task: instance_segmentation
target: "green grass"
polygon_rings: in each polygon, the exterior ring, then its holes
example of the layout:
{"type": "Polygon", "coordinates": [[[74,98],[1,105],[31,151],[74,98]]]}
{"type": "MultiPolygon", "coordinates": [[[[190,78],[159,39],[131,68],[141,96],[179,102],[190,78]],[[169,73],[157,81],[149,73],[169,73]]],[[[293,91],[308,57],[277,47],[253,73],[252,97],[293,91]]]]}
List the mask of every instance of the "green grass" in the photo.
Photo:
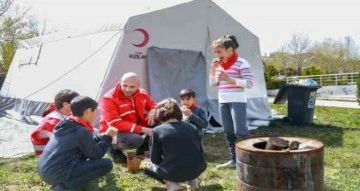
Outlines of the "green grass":
{"type": "MultiPolygon", "coordinates": [[[[281,120],[273,121],[269,127],[263,127],[251,132],[251,136],[297,136],[315,138],[322,141],[325,145],[325,154],[324,158],[325,170],[325,190],[353,191],[360,189],[360,151],[359,147],[360,143],[360,109],[333,108],[331,107],[316,107],[315,112],[314,126],[308,127],[300,127],[292,126],[281,120]]],[[[214,168],[216,164],[227,161],[229,156],[224,136],[220,134],[214,135],[206,135],[204,142],[208,167],[206,171],[200,176],[202,189],[207,191],[232,190],[236,190],[236,170],[232,169],[229,170],[219,171],[214,168]]],[[[49,190],[49,187],[41,181],[36,172],[36,166],[37,158],[32,155],[29,155],[24,157],[12,159],[0,159],[0,191],[27,190],[33,191],[42,190],[49,190]]],[[[122,166],[115,164],[115,167],[110,174],[96,182],[90,184],[90,190],[103,190],[107,191],[116,190],[150,190],[155,191],[165,190],[162,185],[140,173],[130,173],[122,166]]],[[[287,109],[286,105],[272,105],[271,107],[282,114],[286,114],[287,109]]]]}

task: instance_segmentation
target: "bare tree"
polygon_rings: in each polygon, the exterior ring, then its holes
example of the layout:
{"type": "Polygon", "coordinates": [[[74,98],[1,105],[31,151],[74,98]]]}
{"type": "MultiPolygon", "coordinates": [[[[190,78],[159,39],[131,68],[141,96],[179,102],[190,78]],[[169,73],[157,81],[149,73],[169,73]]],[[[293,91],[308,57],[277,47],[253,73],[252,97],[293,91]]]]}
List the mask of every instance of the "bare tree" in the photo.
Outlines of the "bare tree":
{"type": "MultiPolygon", "coordinates": [[[[47,30],[46,21],[45,19],[41,24],[36,18],[35,18],[32,16],[28,18],[27,25],[27,29],[29,33],[33,36],[38,36],[45,35],[52,32],[47,30]]],[[[55,29],[51,30],[54,31],[55,31],[55,29]]]]}
{"type": "Polygon", "coordinates": [[[281,74],[290,75],[295,74],[292,70],[296,69],[296,75],[300,75],[303,69],[311,67],[316,67],[324,71],[328,74],[343,72],[355,72],[360,71],[360,48],[352,38],[353,37],[348,36],[342,39],[336,40],[328,38],[321,41],[312,43],[307,35],[299,33],[301,34],[293,34],[290,41],[279,49],[267,60],[267,64],[273,65],[281,74]],[[291,74],[286,71],[291,69],[291,74]]]}
{"type": "Polygon", "coordinates": [[[19,41],[31,38],[35,36],[39,36],[45,30],[44,28],[42,32],[39,28],[38,23],[35,18],[29,15],[29,6],[21,4],[17,5],[11,0],[0,0],[0,11],[1,15],[0,20],[0,77],[4,77],[9,68],[18,45],[19,41]]]}
{"type": "Polygon", "coordinates": [[[9,6],[0,18],[0,42],[6,41],[9,37],[4,34],[10,32],[6,30],[12,27],[16,28],[20,25],[23,25],[23,29],[27,25],[23,23],[28,23],[27,18],[29,14],[29,7],[27,6],[14,5],[13,0],[0,0],[1,1],[10,1],[12,2],[7,4],[9,4],[9,6]]]}
{"type": "Polygon", "coordinates": [[[347,58],[355,58],[359,57],[359,48],[354,40],[351,36],[345,36],[345,45],[347,53],[347,58]]]}
{"type": "Polygon", "coordinates": [[[346,50],[343,42],[341,41],[328,38],[321,42],[315,43],[313,48],[312,51],[315,57],[314,61],[316,65],[323,69],[327,73],[337,73],[343,71],[344,71],[346,52],[346,50]]]}
{"type": "Polygon", "coordinates": [[[0,18],[8,11],[13,3],[13,0],[0,0],[0,18]]]}
{"type": "Polygon", "coordinates": [[[307,57],[308,59],[310,56],[308,51],[309,51],[311,43],[311,41],[307,34],[300,33],[296,33],[292,35],[292,38],[290,42],[288,43],[287,48],[290,54],[291,54],[291,58],[293,63],[296,67],[297,69],[297,73],[300,74],[304,64],[304,60],[305,62],[307,57]]]}
{"type": "Polygon", "coordinates": [[[349,36],[346,36],[345,39],[345,50],[346,54],[345,59],[346,65],[343,67],[349,72],[355,72],[359,70],[360,68],[360,67],[359,48],[353,38],[349,36]]]}

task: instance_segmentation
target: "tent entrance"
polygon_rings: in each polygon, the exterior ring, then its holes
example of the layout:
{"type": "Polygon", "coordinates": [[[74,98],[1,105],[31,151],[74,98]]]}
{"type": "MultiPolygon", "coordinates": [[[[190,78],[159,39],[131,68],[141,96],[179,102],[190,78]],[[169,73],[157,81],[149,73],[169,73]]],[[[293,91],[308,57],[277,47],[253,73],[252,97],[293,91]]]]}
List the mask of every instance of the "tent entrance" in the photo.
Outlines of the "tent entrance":
{"type": "Polygon", "coordinates": [[[197,104],[207,110],[206,78],[206,62],[204,57],[201,52],[197,51],[170,49],[152,47],[148,49],[146,64],[148,68],[148,72],[150,88],[150,92],[153,98],[157,102],[165,98],[171,97],[180,102],[179,93],[181,89],[188,88],[195,90],[197,98],[197,104]]]}

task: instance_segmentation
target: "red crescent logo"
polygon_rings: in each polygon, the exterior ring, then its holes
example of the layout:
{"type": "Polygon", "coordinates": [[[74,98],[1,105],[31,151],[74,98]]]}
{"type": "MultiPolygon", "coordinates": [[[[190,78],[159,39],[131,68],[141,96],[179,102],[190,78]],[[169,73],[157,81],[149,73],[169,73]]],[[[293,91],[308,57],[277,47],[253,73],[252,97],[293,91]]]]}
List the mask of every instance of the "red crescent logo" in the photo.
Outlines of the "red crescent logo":
{"type": "Polygon", "coordinates": [[[132,43],[132,45],[134,45],[136,47],[143,47],[148,43],[149,39],[149,35],[145,29],[139,28],[134,30],[134,31],[138,31],[142,33],[144,37],[144,39],[141,43],[137,44],[132,43]]]}

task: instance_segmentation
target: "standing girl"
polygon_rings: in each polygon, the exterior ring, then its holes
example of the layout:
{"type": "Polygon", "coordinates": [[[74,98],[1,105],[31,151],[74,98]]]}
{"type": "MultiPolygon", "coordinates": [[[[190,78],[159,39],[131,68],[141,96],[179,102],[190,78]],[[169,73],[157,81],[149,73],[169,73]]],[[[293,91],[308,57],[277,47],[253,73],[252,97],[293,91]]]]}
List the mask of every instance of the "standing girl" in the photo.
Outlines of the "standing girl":
{"type": "Polygon", "coordinates": [[[54,103],[51,104],[48,109],[45,110],[42,115],[44,118],[37,128],[31,133],[31,140],[34,147],[35,153],[37,155],[41,155],[46,144],[47,144],[55,126],[61,121],[70,115],[71,111],[70,107],[70,103],[72,99],[79,95],[77,92],[67,89],[65,89],[58,92],[55,97],[54,103]]]}
{"type": "Polygon", "coordinates": [[[212,62],[211,70],[209,76],[211,85],[219,88],[218,94],[219,106],[219,112],[227,142],[230,152],[231,160],[225,163],[215,166],[219,169],[228,168],[235,168],[236,166],[235,142],[240,139],[244,139],[248,137],[248,130],[246,122],[246,114],[247,102],[246,89],[252,87],[252,75],[249,63],[244,59],[239,57],[235,50],[239,47],[239,45],[234,35],[226,35],[212,42],[212,47],[216,57],[212,62]]]}

